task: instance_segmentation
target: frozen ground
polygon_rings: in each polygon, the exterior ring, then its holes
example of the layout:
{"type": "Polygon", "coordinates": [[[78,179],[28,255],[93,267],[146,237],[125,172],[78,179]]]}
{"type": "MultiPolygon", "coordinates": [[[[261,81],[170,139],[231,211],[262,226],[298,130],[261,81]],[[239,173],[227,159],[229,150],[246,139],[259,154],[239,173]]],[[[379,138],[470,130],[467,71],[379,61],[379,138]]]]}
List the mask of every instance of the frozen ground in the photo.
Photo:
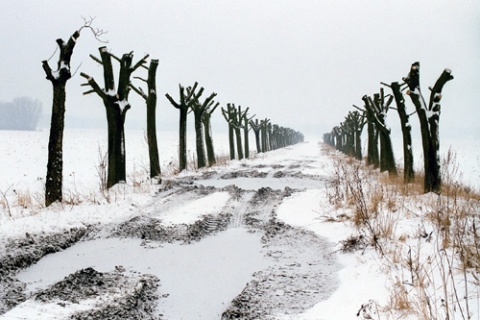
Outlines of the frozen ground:
{"type": "MultiPolygon", "coordinates": [[[[253,160],[230,162],[228,166],[186,172],[164,179],[162,185],[152,185],[144,182],[136,187],[132,183],[114,188],[108,195],[100,194],[91,187],[95,182],[94,165],[82,175],[75,174],[82,200],[77,203],[56,205],[46,209],[33,205],[19,208],[11,199],[11,207],[1,206],[0,237],[0,319],[293,319],[369,319],[398,318],[400,314],[380,317],[377,307],[389,305],[390,283],[394,273],[371,247],[351,252],[340,252],[341,243],[356,232],[347,217],[352,209],[333,206],[329,200],[328,182],[334,169],[332,156],[316,142],[309,142],[256,156],[253,160]]],[[[418,228],[417,220],[408,222],[400,219],[404,229],[411,233],[413,242],[418,228]]],[[[21,180],[29,186],[31,177],[39,174],[31,171],[21,180]]],[[[78,161],[79,169],[68,169],[79,173],[89,161],[78,161]]]]}

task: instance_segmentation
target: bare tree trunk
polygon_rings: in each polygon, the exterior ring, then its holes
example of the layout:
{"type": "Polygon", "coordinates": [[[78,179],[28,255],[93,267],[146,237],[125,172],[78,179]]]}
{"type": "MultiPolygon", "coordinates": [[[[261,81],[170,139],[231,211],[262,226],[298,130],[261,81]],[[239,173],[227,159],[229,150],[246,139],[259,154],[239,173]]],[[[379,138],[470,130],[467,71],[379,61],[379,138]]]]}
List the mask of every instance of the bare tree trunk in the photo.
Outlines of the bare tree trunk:
{"type": "Polygon", "coordinates": [[[370,111],[373,116],[373,118],[376,128],[380,135],[380,144],[381,148],[380,153],[380,172],[388,171],[390,176],[396,176],[397,173],[393,151],[390,135],[391,131],[387,126],[385,120],[389,107],[393,100],[393,96],[387,101],[385,101],[384,91],[382,87],[380,94],[375,94],[373,99],[370,97],[365,96],[361,99],[364,100],[366,109],[370,111]]]}
{"type": "Polygon", "coordinates": [[[268,141],[267,145],[268,151],[269,151],[273,150],[273,146],[272,143],[273,139],[272,134],[272,123],[269,122],[267,125],[267,135],[268,141]]]}
{"type": "Polygon", "coordinates": [[[188,109],[182,107],[179,111],[179,171],[184,171],[187,167],[187,117],[188,109]]]}
{"type": "Polygon", "coordinates": [[[378,132],[376,129],[373,115],[370,110],[366,110],[367,122],[368,139],[367,162],[368,165],[372,165],[375,169],[379,167],[379,162],[378,139],[378,132]]]}
{"type": "Polygon", "coordinates": [[[234,106],[230,104],[227,104],[227,110],[226,110],[222,108],[222,113],[228,125],[229,149],[230,160],[234,160],[235,158],[235,151],[234,124],[236,115],[235,114],[236,111],[234,106]]]}
{"type": "Polygon", "coordinates": [[[65,84],[59,84],[53,86],[53,99],[52,112],[48,150],[48,159],[47,168],[45,203],[47,207],[55,201],[62,202],[62,183],[63,161],[63,140],[64,124],[65,102],[66,95],[65,84]]]}
{"type": "Polygon", "coordinates": [[[157,103],[156,80],[156,73],[158,65],[158,60],[152,59],[150,63],[147,82],[148,88],[148,92],[146,101],[147,115],[147,138],[149,150],[150,170],[150,178],[158,178],[161,183],[161,171],[160,162],[157,139],[156,126],[156,109],[157,103]]]}
{"type": "Polygon", "coordinates": [[[252,128],[254,132],[255,136],[256,147],[257,153],[259,153],[261,152],[260,139],[260,132],[261,128],[257,118],[255,121],[256,122],[250,121],[250,125],[252,128]]]}
{"type": "Polygon", "coordinates": [[[243,127],[244,131],[244,143],[245,147],[244,154],[246,159],[249,159],[249,154],[250,156],[249,149],[249,132],[250,128],[249,127],[249,120],[251,120],[247,118],[247,113],[248,107],[247,110],[245,112],[243,117],[244,123],[243,127]]]}
{"type": "Polygon", "coordinates": [[[53,94],[52,113],[48,151],[47,174],[45,188],[45,204],[48,206],[57,201],[62,202],[63,160],[63,139],[66,91],[66,83],[71,77],[70,62],[76,42],[80,35],[80,31],[75,31],[66,43],[61,39],[56,40],[60,53],[56,71],[54,72],[49,65],[47,60],[42,61],[42,66],[45,72],[47,80],[51,81],[53,88],[53,94]]]}
{"type": "Polygon", "coordinates": [[[236,138],[237,150],[238,159],[240,160],[244,158],[243,149],[242,139],[241,132],[240,128],[236,127],[235,128],[235,134],[236,138]]]}
{"type": "Polygon", "coordinates": [[[216,163],[214,148],[211,130],[211,124],[210,117],[211,113],[208,112],[204,113],[202,120],[203,122],[203,127],[205,131],[205,138],[207,154],[208,161],[208,165],[213,167],[216,163]]]}
{"type": "Polygon", "coordinates": [[[409,122],[409,116],[406,112],[405,102],[402,94],[400,86],[398,82],[393,82],[390,86],[392,90],[396,103],[397,109],[399,116],[401,125],[403,141],[404,167],[404,182],[407,183],[413,182],[415,178],[414,165],[414,161],[412,145],[411,130],[411,126],[409,122]]]}
{"type": "Polygon", "coordinates": [[[445,69],[437,80],[434,86],[431,90],[429,106],[427,106],[420,89],[420,82],[419,77],[420,65],[418,61],[412,64],[409,74],[404,80],[408,85],[410,90],[407,92],[410,96],[415,107],[418,115],[421,127],[423,154],[424,152],[424,169],[425,173],[424,188],[424,192],[432,192],[441,193],[441,181],[438,126],[439,126],[440,108],[441,93],[444,85],[453,78],[449,69],[445,69]]]}
{"type": "Polygon", "coordinates": [[[172,105],[179,110],[179,171],[184,171],[187,167],[187,118],[188,110],[192,101],[194,97],[194,93],[198,84],[196,82],[192,88],[188,88],[187,93],[185,93],[185,88],[179,85],[179,92],[180,100],[178,103],[174,101],[172,97],[168,93],[165,95],[172,105]]]}
{"type": "MultiPolygon", "coordinates": [[[[194,115],[194,120],[196,135],[197,168],[202,168],[207,165],[206,160],[206,156],[204,143],[205,139],[204,138],[203,121],[204,115],[213,104],[213,99],[216,95],[216,93],[212,93],[209,97],[207,97],[203,103],[200,103],[199,99],[202,94],[204,90],[202,86],[197,95],[195,95],[189,108],[193,111],[194,115]]],[[[214,109],[218,106],[218,102],[217,104],[214,109]]]]}
{"type": "Polygon", "coordinates": [[[126,163],[125,159],[126,157],[124,127],[124,123],[121,110],[117,109],[114,101],[111,101],[105,105],[107,114],[108,130],[108,165],[107,188],[110,188],[120,182],[126,182],[126,163]]]}
{"type": "Polygon", "coordinates": [[[160,183],[161,181],[161,172],[158,148],[156,129],[156,107],[157,103],[156,80],[156,72],[158,65],[158,60],[152,59],[148,71],[148,76],[147,80],[137,77],[136,78],[147,82],[148,90],[146,94],[143,90],[137,88],[131,84],[130,87],[146,101],[147,119],[147,139],[149,151],[150,169],[150,178],[157,178],[160,183]]]}

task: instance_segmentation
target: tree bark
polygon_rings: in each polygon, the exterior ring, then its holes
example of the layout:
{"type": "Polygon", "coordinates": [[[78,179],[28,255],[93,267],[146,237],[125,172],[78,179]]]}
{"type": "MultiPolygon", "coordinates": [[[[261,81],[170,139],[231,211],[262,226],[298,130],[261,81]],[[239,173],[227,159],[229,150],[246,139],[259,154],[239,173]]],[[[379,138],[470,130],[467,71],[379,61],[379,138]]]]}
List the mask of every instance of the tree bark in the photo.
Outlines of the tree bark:
{"type": "Polygon", "coordinates": [[[46,207],[57,201],[62,202],[62,188],[63,156],[63,139],[64,125],[65,103],[66,95],[65,84],[58,84],[53,86],[53,100],[51,122],[48,149],[48,156],[45,199],[46,207]]]}
{"type": "Polygon", "coordinates": [[[374,169],[379,167],[379,162],[378,139],[378,132],[375,126],[374,117],[371,111],[366,108],[367,125],[368,139],[367,161],[367,165],[372,165],[374,169]]]}
{"type": "Polygon", "coordinates": [[[201,120],[203,112],[194,112],[194,114],[195,120],[194,118],[196,137],[196,141],[197,163],[197,168],[202,168],[206,166],[206,157],[205,153],[203,129],[201,120]]]}
{"type": "Polygon", "coordinates": [[[148,74],[147,84],[148,88],[148,93],[146,98],[147,118],[147,138],[149,151],[150,169],[150,178],[158,178],[161,183],[161,172],[160,161],[158,147],[156,128],[156,108],[157,104],[156,81],[156,73],[158,65],[158,60],[152,59],[150,63],[148,74]]]}
{"type": "Polygon", "coordinates": [[[211,125],[211,113],[209,112],[205,112],[202,119],[203,123],[203,127],[205,131],[205,139],[208,162],[209,167],[210,166],[214,166],[216,163],[214,148],[212,136],[211,125]]]}
{"type": "Polygon", "coordinates": [[[248,107],[244,114],[243,119],[244,123],[243,127],[244,133],[244,144],[245,148],[244,153],[246,159],[249,159],[250,154],[249,151],[249,129],[250,131],[249,124],[249,118],[248,120],[247,115],[248,107]]]}
{"type": "Polygon", "coordinates": [[[236,127],[234,128],[236,140],[237,150],[238,159],[240,160],[244,158],[242,140],[241,131],[239,127],[236,127]]]}

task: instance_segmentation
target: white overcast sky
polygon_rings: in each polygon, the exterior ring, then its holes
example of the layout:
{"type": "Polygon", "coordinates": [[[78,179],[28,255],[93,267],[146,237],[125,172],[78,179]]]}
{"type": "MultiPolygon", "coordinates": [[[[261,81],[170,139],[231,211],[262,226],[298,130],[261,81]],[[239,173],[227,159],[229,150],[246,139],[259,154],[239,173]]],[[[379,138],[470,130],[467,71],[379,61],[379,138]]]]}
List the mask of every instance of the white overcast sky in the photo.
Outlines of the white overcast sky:
{"type": "MultiPolygon", "coordinates": [[[[117,55],[134,51],[136,60],[146,53],[160,60],[157,77],[159,94],[158,117],[160,124],[177,123],[178,114],[163,96],[167,92],[177,98],[179,82],[187,87],[197,80],[207,93],[218,92],[217,100],[224,106],[229,102],[248,108],[260,118],[270,118],[273,122],[309,133],[322,134],[341,122],[353,104],[362,105],[361,96],[378,92],[381,82],[400,81],[408,72],[412,62],[421,61],[421,82],[425,96],[444,68],[450,68],[455,78],[445,86],[440,127],[442,132],[459,132],[480,138],[480,1],[368,0],[308,0],[166,1],[44,0],[40,1],[2,0],[0,11],[0,71],[0,101],[9,101],[18,96],[27,96],[41,100],[46,114],[51,107],[51,85],[45,78],[40,61],[50,58],[56,47],[55,38],[66,39],[83,24],[82,16],[95,16],[94,26],[109,31],[104,37],[110,50],[117,55]]],[[[97,96],[82,96],[82,79],[77,73],[67,86],[67,125],[77,118],[87,118],[89,123],[105,121],[104,106],[97,96]]],[[[72,59],[72,69],[78,68],[102,82],[102,69],[87,57],[91,53],[96,55],[101,44],[95,41],[89,32],[82,32],[72,59]]],[[[127,116],[127,122],[144,121],[144,104],[131,92],[132,109],[127,116]]],[[[393,109],[388,120],[395,124],[399,121],[393,109]]],[[[57,55],[50,60],[52,67],[56,65],[57,55]]],[[[220,125],[220,112],[216,116],[220,125]]]]}

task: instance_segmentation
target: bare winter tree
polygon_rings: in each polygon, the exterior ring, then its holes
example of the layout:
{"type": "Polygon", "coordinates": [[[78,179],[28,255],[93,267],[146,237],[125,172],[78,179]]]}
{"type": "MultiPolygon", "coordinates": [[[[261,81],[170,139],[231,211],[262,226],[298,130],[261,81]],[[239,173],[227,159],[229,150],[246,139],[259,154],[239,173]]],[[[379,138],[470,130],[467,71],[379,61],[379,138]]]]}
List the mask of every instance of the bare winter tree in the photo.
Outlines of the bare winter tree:
{"type": "Polygon", "coordinates": [[[441,181],[440,160],[439,149],[440,145],[439,136],[439,124],[441,107],[440,103],[442,96],[442,90],[445,84],[453,78],[449,69],[445,69],[437,80],[433,88],[430,88],[430,97],[428,107],[420,89],[420,63],[415,61],[412,65],[408,76],[403,79],[410,89],[407,92],[415,106],[420,123],[421,128],[422,142],[424,158],[424,169],[425,173],[424,186],[424,192],[434,192],[439,193],[441,190],[441,181]]]}
{"type": "Polygon", "coordinates": [[[250,125],[254,132],[255,136],[256,147],[257,153],[259,153],[261,152],[260,139],[260,134],[261,126],[259,123],[258,118],[257,120],[256,118],[254,123],[253,120],[250,120],[250,125]]]}
{"type": "Polygon", "coordinates": [[[415,177],[414,166],[414,161],[412,145],[411,126],[409,120],[410,115],[407,114],[404,97],[403,97],[401,85],[397,82],[394,82],[389,85],[383,83],[383,85],[390,87],[392,90],[393,94],[396,104],[396,109],[399,115],[401,126],[403,141],[404,169],[404,182],[406,183],[413,182],[415,177]]]}
{"type": "Polygon", "coordinates": [[[157,101],[156,78],[156,73],[158,66],[158,60],[152,59],[148,68],[148,77],[146,80],[139,77],[134,77],[147,83],[148,92],[146,93],[140,88],[130,85],[132,89],[136,92],[146,101],[147,117],[147,141],[149,150],[150,170],[150,178],[157,178],[160,183],[161,181],[161,171],[158,147],[156,129],[156,111],[157,101]]]}
{"type": "Polygon", "coordinates": [[[56,40],[59,51],[59,57],[56,70],[52,70],[47,59],[42,62],[42,66],[48,80],[52,83],[53,89],[53,96],[52,111],[48,151],[47,172],[45,190],[45,204],[48,206],[57,201],[62,202],[63,146],[64,118],[65,112],[66,90],[66,83],[72,76],[71,68],[70,64],[73,51],[81,32],[84,29],[90,29],[98,40],[104,32],[101,30],[94,30],[91,25],[94,19],[86,20],[83,26],[78,30],[74,32],[66,42],[60,38],[56,40]]]}
{"type": "Polygon", "coordinates": [[[187,119],[188,111],[191,105],[195,99],[195,92],[198,85],[197,81],[192,87],[186,89],[179,84],[179,102],[174,101],[172,97],[168,93],[165,95],[172,105],[174,107],[178,109],[180,114],[179,117],[179,170],[181,171],[187,168],[187,140],[186,142],[187,134],[187,119]]]}
{"type": "Polygon", "coordinates": [[[213,93],[205,99],[203,103],[200,102],[199,99],[204,90],[202,87],[192,101],[190,108],[194,114],[194,123],[196,135],[196,141],[197,163],[197,167],[200,168],[207,166],[206,159],[204,141],[204,131],[202,126],[203,124],[203,118],[205,113],[208,109],[214,105],[213,98],[218,94],[213,93]]]}
{"type": "Polygon", "coordinates": [[[350,111],[347,116],[345,120],[346,127],[348,125],[349,138],[347,138],[347,144],[349,144],[349,152],[347,152],[359,160],[362,160],[361,137],[362,132],[364,126],[366,122],[365,118],[365,114],[357,111],[350,111]]]}
{"type": "Polygon", "coordinates": [[[391,132],[390,128],[386,124],[386,116],[390,106],[393,101],[393,96],[389,96],[387,101],[382,87],[379,94],[375,94],[373,100],[371,97],[365,96],[361,99],[365,102],[365,107],[374,115],[373,119],[380,136],[380,172],[388,171],[390,175],[395,176],[397,173],[390,134],[391,132]]]}
{"type": "Polygon", "coordinates": [[[216,110],[219,105],[218,101],[211,109],[211,105],[207,107],[207,108],[203,114],[202,118],[203,126],[205,133],[205,140],[207,152],[208,164],[210,166],[216,165],[216,161],[213,142],[212,136],[211,123],[211,116],[215,110],[216,110]]]}
{"type": "Polygon", "coordinates": [[[368,135],[367,150],[367,165],[371,165],[375,168],[378,168],[380,164],[378,146],[378,138],[379,136],[377,128],[376,130],[375,118],[375,114],[368,108],[362,109],[353,104],[353,107],[363,112],[366,118],[367,130],[368,135]]]}
{"type": "Polygon", "coordinates": [[[248,115],[249,108],[247,108],[243,113],[241,122],[240,123],[244,122],[243,123],[242,127],[244,132],[244,155],[246,159],[249,159],[250,155],[249,138],[249,129],[250,131],[249,123],[253,117],[249,118],[248,119],[247,113],[248,115]]]}
{"type": "Polygon", "coordinates": [[[91,58],[103,66],[103,73],[105,85],[104,89],[100,88],[95,79],[84,73],[80,74],[88,81],[81,86],[90,86],[92,89],[84,93],[86,95],[92,93],[96,93],[102,100],[104,104],[106,112],[108,127],[108,166],[107,189],[122,181],[126,181],[126,166],[125,133],[124,126],[127,112],[131,107],[128,98],[130,90],[130,79],[133,72],[140,67],[145,67],[147,55],[133,65],[133,52],[128,53],[123,55],[121,59],[115,56],[108,51],[106,47],[99,47],[100,59],[91,55],[91,58]],[[112,56],[120,65],[118,80],[118,87],[116,91],[112,61],[112,56]]]}
{"type": "Polygon", "coordinates": [[[270,150],[269,147],[270,145],[268,133],[268,127],[270,120],[270,119],[265,118],[267,119],[261,120],[260,124],[261,128],[261,141],[262,153],[267,152],[270,150]]]}
{"type": "MultiPolygon", "coordinates": [[[[238,159],[240,160],[244,158],[244,156],[241,131],[242,127],[243,127],[242,122],[245,112],[242,112],[241,106],[238,106],[238,107],[235,112],[235,117],[231,120],[233,120],[233,126],[236,138],[237,152],[238,159]]],[[[235,105],[233,105],[234,107],[235,109],[235,105]]]]}
{"type": "Polygon", "coordinates": [[[230,159],[230,160],[234,160],[235,158],[235,144],[234,131],[234,127],[233,123],[235,122],[236,116],[236,109],[233,104],[227,104],[227,109],[222,109],[222,113],[224,117],[228,124],[229,149],[230,159]]]}

